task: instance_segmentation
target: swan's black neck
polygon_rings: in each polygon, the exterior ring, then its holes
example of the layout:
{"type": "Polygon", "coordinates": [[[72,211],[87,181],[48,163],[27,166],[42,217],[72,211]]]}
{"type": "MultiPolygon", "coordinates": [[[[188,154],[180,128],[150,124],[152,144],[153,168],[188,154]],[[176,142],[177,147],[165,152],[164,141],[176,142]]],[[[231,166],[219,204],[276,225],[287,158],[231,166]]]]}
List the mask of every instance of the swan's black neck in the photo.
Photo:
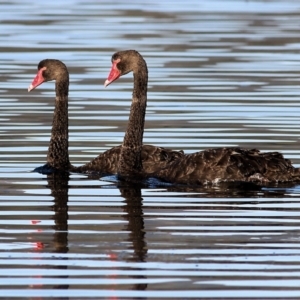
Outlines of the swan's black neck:
{"type": "Polygon", "coordinates": [[[145,114],[147,103],[147,95],[148,73],[147,67],[145,61],[141,58],[138,63],[138,67],[134,74],[134,86],[132,102],[129,120],[127,128],[123,142],[118,167],[118,176],[122,178],[129,178],[136,175],[142,171],[142,162],[141,155],[143,143],[144,124],[145,114]]]}
{"type": "Polygon", "coordinates": [[[52,126],[51,138],[48,150],[47,160],[47,164],[54,168],[58,170],[67,170],[70,166],[68,150],[68,96],[69,78],[63,78],[56,81],[56,97],[54,114],[52,126]]]}

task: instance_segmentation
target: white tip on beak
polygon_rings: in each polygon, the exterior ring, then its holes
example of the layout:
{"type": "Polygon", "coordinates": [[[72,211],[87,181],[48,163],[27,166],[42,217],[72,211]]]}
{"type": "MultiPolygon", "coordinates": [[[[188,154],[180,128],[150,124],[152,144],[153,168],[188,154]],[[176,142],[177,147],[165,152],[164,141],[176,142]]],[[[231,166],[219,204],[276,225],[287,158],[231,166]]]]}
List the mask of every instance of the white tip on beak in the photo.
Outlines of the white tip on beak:
{"type": "Polygon", "coordinates": [[[33,89],[33,85],[31,84],[28,88],[28,92],[29,92],[33,89]]]}
{"type": "Polygon", "coordinates": [[[111,82],[112,81],[106,80],[104,84],[104,87],[107,87],[111,82]]]}

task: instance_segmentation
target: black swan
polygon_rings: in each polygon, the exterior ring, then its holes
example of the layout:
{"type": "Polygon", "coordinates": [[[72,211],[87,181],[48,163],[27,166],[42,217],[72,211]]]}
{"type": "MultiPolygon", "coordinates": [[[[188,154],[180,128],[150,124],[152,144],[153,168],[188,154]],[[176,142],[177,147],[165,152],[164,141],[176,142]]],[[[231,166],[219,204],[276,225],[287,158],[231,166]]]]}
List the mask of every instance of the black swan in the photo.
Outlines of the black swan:
{"type": "Polygon", "coordinates": [[[281,153],[275,152],[263,153],[255,149],[244,149],[236,147],[211,149],[182,156],[170,162],[164,167],[157,169],[151,174],[147,174],[142,170],[141,155],[145,112],[147,99],[147,66],[142,56],[136,50],[128,50],[115,53],[112,57],[112,68],[107,80],[105,82],[105,87],[121,76],[132,71],[134,78],[134,83],[133,98],[128,128],[122,146],[118,167],[118,175],[120,179],[134,182],[143,181],[149,177],[153,177],[163,181],[175,184],[200,185],[227,182],[251,182],[259,184],[263,184],[283,182],[293,182],[300,181],[300,170],[294,167],[289,160],[284,158],[281,153]]]}
{"type": "Polygon", "coordinates": [[[68,148],[68,100],[69,78],[69,73],[67,67],[61,61],[53,59],[44,59],[38,65],[38,72],[28,89],[29,92],[44,82],[54,80],[56,81],[55,88],[56,94],[55,105],[50,142],[47,155],[47,162],[44,166],[36,168],[35,171],[42,173],[52,173],[56,171],[68,171],[72,169],[69,159],[68,148]]]}
{"type": "MultiPolygon", "coordinates": [[[[117,146],[104,152],[90,162],[80,167],[75,167],[70,164],[68,150],[68,103],[69,81],[69,73],[65,64],[59,60],[51,59],[44,59],[38,65],[38,72],[28,89],[29,92],[37,87],[44,82],[48,81],[55,80],[55,86],[56,96],[55,107],[52,126],[51,137],[47,157],[47,162],[44,166],[36,168],[35,171],[48,174],[58,171],[66,171],[90,173],[95,172],[102,175],[116,174],[117,167],[122,146],[117,146]]],[[[141,152],[143,168],[146,173],[151,173],[158,169],[165,167],[169,163],[184,155],[182,151],[174,151],[167,149],[150,145],[144,145],[141,152]]],[[[143,131],[143,126],[141,130],[143,131]]]]}

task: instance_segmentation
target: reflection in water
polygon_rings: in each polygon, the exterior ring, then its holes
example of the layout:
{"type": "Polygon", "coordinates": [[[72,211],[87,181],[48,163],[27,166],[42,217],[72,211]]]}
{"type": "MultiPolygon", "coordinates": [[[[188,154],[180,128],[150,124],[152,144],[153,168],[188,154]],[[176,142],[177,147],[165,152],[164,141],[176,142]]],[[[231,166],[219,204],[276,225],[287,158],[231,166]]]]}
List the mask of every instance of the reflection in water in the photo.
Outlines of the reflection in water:
{"type": "MultiPolygon", "coordinates": [[[[54,253],[60,253],[64,254],[68,253],[69,249],[68,244],[68,193],[69,173],[54,173],[47,176],[48,187],[51,189],[51,194],[54,198],[54,204],[52,208],[54,212],[54,216],[53,217],[55,225],[53,227],[54,231],[53,238],[54,249],[54,253]]],[[[61,260],[61,264],[57,264],[54,269],[60,269],[64,270],[68,269],[68,265],[64,262],[69,258],[66,256],[61,256],[57,255],[55,258],[61,260]]],[[[64,284],[64,279],[69,278],[67,274],[66,276],[58,276],[55,278],[59,278],[62,280],[62,284],[54,285],[53,289],[68,289],[70,285],[64,284]]]]}
{"type": "Polygon", "coordinates": [[[182,186],[179,185],[166,187],[166,191],[170,192],[183,193],[199,193],[198,197],[205,198],[245,198],[256,198],[271,197],[278,198],[280,197],[289,198],[291,192],[298,193],[300,192],[300,185],[296,183],[291,182],[285,183],[280,183],[274,186],[270,185],[260,186],[250,182],[226,182],[218,184],[205,186],[204,187],[182,186]]]}
{"type": "MultiPolygon", "coordinates": [[[[126,240],[131,243],[130,249],[134,250],[128,261],[130,263],[137,263],[146,262],[147,250],[147,244],[145,240],[144,219],[142,204],[143,199],[142,197],[141,188],[128,185],[126,186],[120,186],[119,188],[121,195],[124,199],[124,204],[123,209],[125,213],[124,217],[126,221],[125,229],[128,233],[128,237],[126,240]]],[[[54,203],[52,207],[54,213],[53,217],[54,223],[53,243],[54,253],[61,254],[66,254],[69,252],[68,239],[68,203],[69,181],[69,173],[54,173],[47,176],[48,187],[50,188],[54,203]]],[[[54,269],[64,270],[68,270],[68,263],[65,262],[69,259],[67,255],[57,255],[54,257],[62,262],[59,264],[55,264],[54,269]]],[[[60,275],[55,277],[61,279],[61,284],[53,286],[53,289],[69,289],[69,284],[64,284],[65,280],[71,277],[68,275],[60,275]]],[[[133,284],[133,290],[145,290],[147,287],[147,283],[141,283],[137,280],[137,283],[133,284]]],[[[135,270],[137,274],[141,271],[145,271],[145,269],[134,267],[124,268],[127,270],[135,270]]],[[[133,275],[132,279],[148,279],[143,275],[133,275]]]]}
{"type": "MultiPolygon", "coordinates": [[[[125,198],[125,203],[124,210],[127,214],[123,217],[128,220],[128,224],[125,229],[129,231],[128,241],[132,242],[133,253],[132,257],[129,261],[136,262],[145,262],[146,257],[147,253],[147,244],[145,240],[144,219],[143,213],[142,204],[143,199],[141,193],[141,188],[137,187],[120,187],[121,196],[125,198]]],[[[134,285],[133,289],[138,290],[144,290],[148,287],[146,283],[140,283],[134,285]]],[[[133,278],[141,279],[147,277],[140,275],[142,276],[134,276],[133,278]]],[[[142,271],[142,269],[136,268],[137,271],[142,271]]]]}
{"type": "Polygon", "coordinates": [[[55,253],[67,253],[69,249],[68,246],[68,191],[69,173],[56,173],[47,176],[48,186],[51,190],[51,194],[54,198],[54,203],[53,208],[54,214],[53,218],[55,223],[54,228],[55,231],[53,241],[55,245],[55,253]]]}

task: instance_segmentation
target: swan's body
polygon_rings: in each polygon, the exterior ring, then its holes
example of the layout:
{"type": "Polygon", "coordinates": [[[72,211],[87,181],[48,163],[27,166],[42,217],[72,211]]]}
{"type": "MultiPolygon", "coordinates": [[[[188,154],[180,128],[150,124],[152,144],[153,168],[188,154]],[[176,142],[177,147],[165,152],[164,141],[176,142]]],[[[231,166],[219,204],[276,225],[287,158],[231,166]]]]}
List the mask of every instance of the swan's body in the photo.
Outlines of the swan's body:
{"type": "MultiPolygon", "coordinates": [[[[158,170],[160,170],[168,166],[172,162],[184,155],[182,151],[175,151],[168,149],[151,145],[142,145],[142,152],[141,156],[143,169],[145,173],[150,174],[158,170]]],[[[112,148],[104,152],[86,164],[82,166],[76,168],[76,172],[85,173],[90,174],[91,173],[103,175],[116,174],[117,172],[118,164],[122,146],[121,145],[112,148]]]]}
{"type": "Polygon", "coordinates": [[[167,163],[163,167],[154,169],[152,174],[147,173],[142,169],[141,162],[141,154],[145,112],[147,100],[147,67],[145,61],[139,53],[133,50],[116,52],[112,57],[112,61],[113,65],[105,85],[109,84],[123,75],[133,71],[134,75],[134,87],[130,118],[128,125],[129,129],[125,135],[118,167],[118,175],[120,179],[133,182],[142,181],[150,177],[154,177],[162,181],[176,184],[199,185],[210,183],[233,182],[252,182],[260,184],[265,183],[292,182],[300,181],[300,171],[292,165],[290,161],[286,159],[278,152],[263,153],[258,150],[254,149],[249,150],[240,148],[223,148],[211,149],[187,155],[182,155],[176,159],[167,163]]]}
{"type": "MultiPolygon", "coordinates": [[[[47,155],[47,162],[44,166],[36,168],[35,171],[42,173],[51,173],[59,171],[66,171],[90,173],[95,172],[101,175],[116,174],[122,146],[118,146],[104,152],[90,162],[80,167],[76,167],[70,164],[68,149],[68,103],[69,81],[69,75],[67,67],[61,61],[53,59],[45,59],[40,62],[38,66],[38,72],[31,85],[29,86],[28,91],[31,91],[44,82],[48,81],[55,80],[55,88],[56,94],[55,105],[50,142],[47,155]]],[[[174,151],[150,145],[144,145],[141,152],[142,164],[146,173],[151,173],[159,169],[163,168],[169,163],[184,155],[179,151],[174,151]]]]}
{"type": "Polygon", "coordinates": [[[261,152],[256,149],[246,149],[235,147],[237,148],[223,148],[209,149],[184,156],[176,161],[172,162],[165,168],[155,172],[155,176],[161,180],[171,183],[195,185],[211,184],[225,182],[251,182],[259,184],[267,184],[300,181],[300,174],[299,169],[294,167],[289,160],[284,158],[281,153],[275,152],[261,152]]]}

